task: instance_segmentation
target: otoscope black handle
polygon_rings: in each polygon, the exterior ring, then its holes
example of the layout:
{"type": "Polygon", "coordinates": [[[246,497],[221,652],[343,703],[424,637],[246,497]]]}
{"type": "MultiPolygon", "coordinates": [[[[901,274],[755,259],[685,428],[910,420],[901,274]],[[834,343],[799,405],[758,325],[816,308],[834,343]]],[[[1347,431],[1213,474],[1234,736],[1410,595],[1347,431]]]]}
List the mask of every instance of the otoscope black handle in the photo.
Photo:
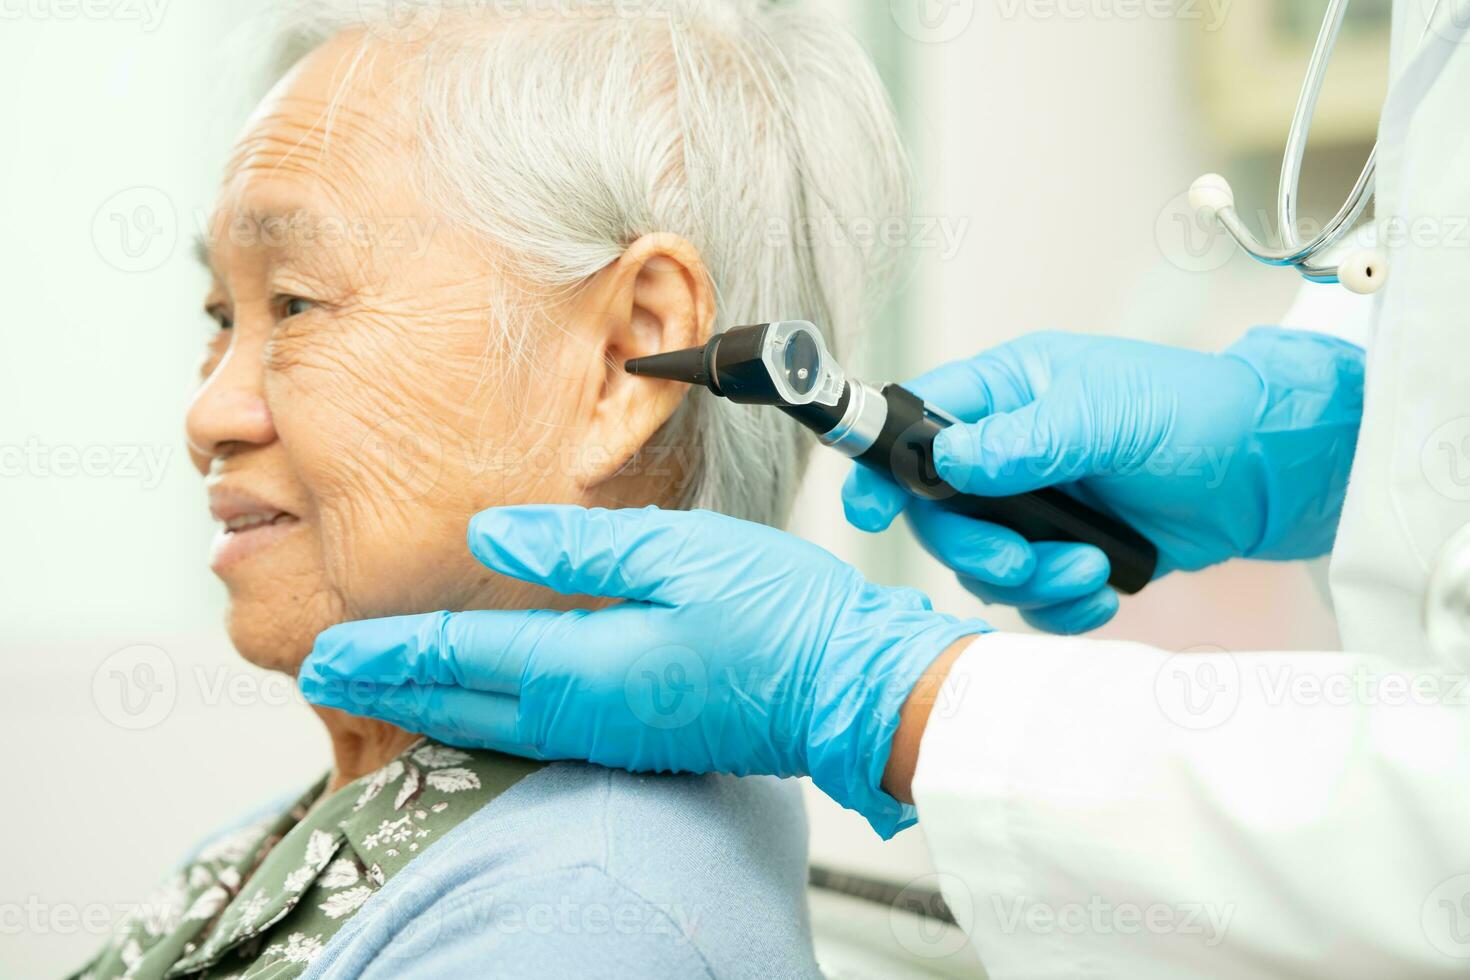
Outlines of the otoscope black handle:
{"type": "Polygon", "coordinates": [[[857,458],[862,462],[888,474],[912,494],[935,501],[948,510],[1010,528],[1029,541],[1059,541],[1092,544],[1107,554],[1111,565],[1109,584],[1122,594],[1135,594],[1152,580],[1159,560],[1156,547],[1131,527],[1084,504],[1052,487],[1014,496],[987,497],[961,493],[942,480],[934,469],[933,444],[938,433],[951,422],[928,411],[924,402],[900,386],[891,384],[881,389],[888,408],[883,428],[871,447],[857,458]]]}

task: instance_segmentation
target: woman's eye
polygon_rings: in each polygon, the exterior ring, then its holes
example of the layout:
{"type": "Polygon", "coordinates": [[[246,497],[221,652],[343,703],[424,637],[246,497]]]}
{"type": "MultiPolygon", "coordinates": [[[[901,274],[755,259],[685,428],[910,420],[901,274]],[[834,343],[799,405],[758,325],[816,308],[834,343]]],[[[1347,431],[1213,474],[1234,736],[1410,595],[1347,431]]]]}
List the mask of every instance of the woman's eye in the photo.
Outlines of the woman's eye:
{"type": "Polygon", "coordinates": [[[284,319],[300,315],[314,308],[315,304],[308,300],[297,297],[285,297],[282,307],[284,319]]]}
{"type": "Polygon", "coordinates": [[[231,316],[224,310],[220,308],[213,308],[206,311],[207,313],[221,331],[227,331],[233,328],[234,322],[231,316]]]}

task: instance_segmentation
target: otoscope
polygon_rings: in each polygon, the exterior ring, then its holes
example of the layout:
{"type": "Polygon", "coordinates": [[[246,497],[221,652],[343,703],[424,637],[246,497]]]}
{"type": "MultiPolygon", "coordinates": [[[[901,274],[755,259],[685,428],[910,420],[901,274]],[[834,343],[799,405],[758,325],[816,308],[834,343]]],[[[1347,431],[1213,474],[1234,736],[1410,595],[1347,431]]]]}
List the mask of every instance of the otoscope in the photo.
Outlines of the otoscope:
{"type": "Polygon", "coordinates": [[[933,442],[940,430],[959,421],[893,383],[879,389],[847,376],[828,351],[820,331],[808,321],[785,321],[733,328],[715,335],[703,346],[628,360],[627,373],[698,385],[736,403],[770,405],[780,409],[817,435],[820,442],[885,474],[910,493],[934,501],[952,511],[1012,529],[1030,542],[1057,541],[1092,544],[1104,552],[1111,563],[1109,584],[1124,595],[1137,593],[1152,579],[1157,563],[1157,548],[1129,526],[1052,487],[1012,496],[988,497],[961,493],[937,476],[933,458],[933,442]]]}

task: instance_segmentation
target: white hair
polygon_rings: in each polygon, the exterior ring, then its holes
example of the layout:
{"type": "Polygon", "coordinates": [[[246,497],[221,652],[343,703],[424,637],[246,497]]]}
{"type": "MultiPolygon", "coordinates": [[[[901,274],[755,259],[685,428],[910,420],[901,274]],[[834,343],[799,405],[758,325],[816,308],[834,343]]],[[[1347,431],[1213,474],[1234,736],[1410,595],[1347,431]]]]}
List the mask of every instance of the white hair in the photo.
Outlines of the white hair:
{"type": "MultiPolygon", "coordinates": [[[[908,167],[887,95],[862,47],[832,20],[795,4],[740,0],[300,0],[289,4],[277,38],[278,75],[305,52],[344,31],[367,27],[367,38],[412,42],[423,57],[420,126],[429,186],[449,219],[484,235],[523,280],[554,290],[574,288],[619,258],[630,244],[650,232],[677,233],[699,249],[717,296],[717,329],[783,319],[812,319],[840,357],[882,300],[897,267],[893,232],[909,215],[908,167]]],[[[654,443],[691,449],[684,485],[671,489],[675,506],[707,508],[776,525],[785,521],[812,440],[777,411],[722,403],[703,391],[691,394],[654,443]]]]}

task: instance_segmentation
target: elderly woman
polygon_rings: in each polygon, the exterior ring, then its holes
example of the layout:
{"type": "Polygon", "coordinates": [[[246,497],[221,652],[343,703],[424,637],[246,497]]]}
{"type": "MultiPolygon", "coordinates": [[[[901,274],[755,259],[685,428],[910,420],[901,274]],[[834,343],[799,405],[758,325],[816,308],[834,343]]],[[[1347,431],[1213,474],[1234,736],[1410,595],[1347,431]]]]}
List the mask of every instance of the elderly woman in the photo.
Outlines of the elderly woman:
{"type": "MultiPolygon", "coordinates": [[[[885,258],[871,237],[844,232],[904,214],[903,160],[884,95],[861,51],[823,19],[754,1],[424,5],[413,19],[364,19],[356,0],[298,8],[285,31],[281,76],[249,121],[229,161],[203,254],[213,278],[205,306],[215,323],[186,430],[219,530],[211,566],[229,589],[228,633],[242,657],[265,668],[295,673],[322,629],[346,620],[431,610],[586,605],[491,574],[464,550],[468,518],[488,506],[521,502],[708,507],[773,524],[783,520],[803,465],[803,438],[785,420],[691,397],[679,385],[625,375],[626,358],[693,345],[732,324],[802,316],[844,332],[858,326],[885,258]]],[[[546,765],[446,747],[381,723],[319,708],[333,751],[332,769],[316,786],[203,846],[131,918],[83,973],[89,977],[297,976],[800,976],[815,973],[804,907],[805,829],[794,787],[771,781],[629,775],[579,763],[546,765]]]]}

